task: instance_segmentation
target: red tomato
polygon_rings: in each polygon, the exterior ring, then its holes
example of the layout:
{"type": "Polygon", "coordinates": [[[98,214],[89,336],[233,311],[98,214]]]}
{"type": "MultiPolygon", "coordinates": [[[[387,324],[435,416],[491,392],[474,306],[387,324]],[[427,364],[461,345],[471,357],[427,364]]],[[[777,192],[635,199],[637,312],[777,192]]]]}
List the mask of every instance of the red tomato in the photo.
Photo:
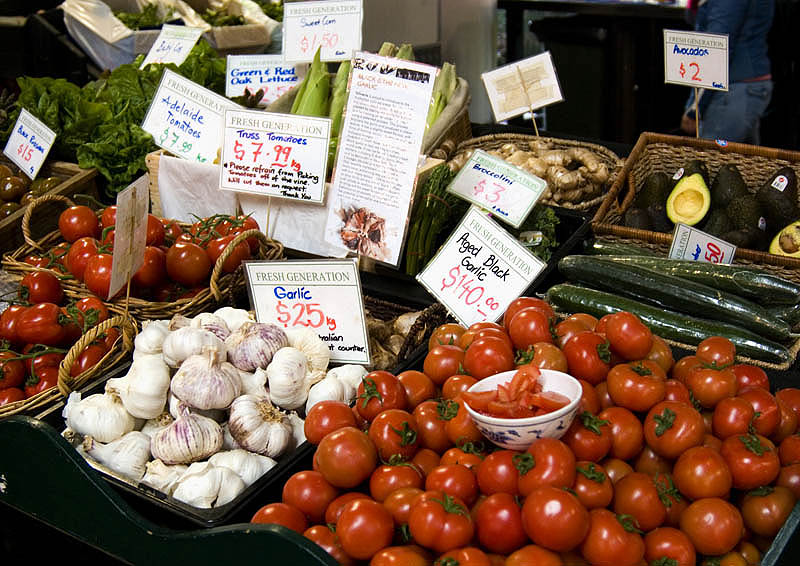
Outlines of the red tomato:
{"type": "Polygon", "coordinates": [[[99,236],[99,222],[94,212],[87,206],[79,205],[70,207],[61,213],[58,220],[58,226],[62,235],[67,242],[74,242],[80,238],[88,236],[96,237],[99,236]]]}
{"type": "MultiPolygon", "coordinates": [[[[442,396],[446,399],[454,399],[467,390],[478,381],[475,378],[467,375],[460,374],[456,374],[449,377],[442,386],[442,396]]],[[[429,398],[433,397],[432,394],[429,398]]]]}
{"type": "MultiPolygon", "coordinates": [[[[478,442],[483,440],[483,435],[477,428],[466,408],[462,397],[455,398],[455,415],[445,421],[445,432],[451,444],[458,445],[467,442],[478,442]]],[[[453,405],[448,405],[451,410],[453,405]]]]}
{"type": "Polygon", "coordinates": [[[783,388],[775,393],[776,397],[780,399],[798,415],[798,419],[800,419],[800,388],[783,388]]]}
{"type": "Polygon", "coordinates": [[[440,457],[438,453],[428,448],[421,448],[415,455],[411,463],[417,467],[417,468],[425,477],[440,464],[440,457]]]}
{"type": "Polygon", "coordinates": [[[356,409],[364,419],[371,422],[378,414],[387,409],[405,409],[407,405],[407,400],[404,388],[394,375],[386,371],[379,370],[371,372],[364,377],[359,385],[357,390],[356,409]]]}
{"type": "Polygon", "coordinates": [[[75,360],[70,369],[70,376],[76,377],[91,369],[97,365],[107,353],[105,345],[91,344],[84,349],[75,360]]]}
{"type": "Polygon", "coordinates": [[[507,327],[508,333],[515,348],[520,350],[524,350],[536,343],[541,342],[553,342],[553,338],[550,325],[551,321],[546,315],[534,307],[528,307],[517,312],[510,321],[507,327]]]}
{"type": "Polygon", "coordinates": [[[688,404],[692,404],[691,396],[688,389],[684,383],[675,379],[670,378],[670,379],[665,380],[665,395],[664,400],[677,401],[688,404]]]}
{"type": "Polygon", "coordinates": [[[606,336],[610,343],[611,349],[625,360],[642,360],[650,351],[653,344],[652,334],[649,328],[634,314],[625,311],[621,311],[611,315],[606,322],[606,336]]]}
{"type": "Polygon", "coordinates": [[[706,497],[718,497],[727,498],[732,484],[732,478],[730,470],[725,460],[719,452],[706,446],[695,446],[680,455],[673,468],[673,476],[675,485],[682,494],[692,500],[700,499],[706,497]]]}
{"type": "Polygon", "coordinates": [[[92,256],[87,262],[84,274],[84,282],[87,288],[94,294],[103,299],[108,298],[110,287],[111,274],[113,259],[113,255],[102,253],[92,256]]]}
{"type": "Polygon", "coordinates": [[[741,511],[744,523],[749,530],[758,535],[771,538],[775,536],[788,518],[796,502],[796,498],[792,491],[786,487],[778,486],[774,487],[766,486],[749,492],[741,502],[741,511]]]}
{"type": "Polygon", "coordinates": [[[461,348],[465,350],[477,339],[487,336],[492,336],[503,340],[512,349],[513,345],[509,336],[505,330],[501,328],[489,327],[485,327],[473,328],[471,327],[465,331],[456,344],[461,348]]]}
{"type": "MultiPolygon", "coordinates": [[[[230,229],[230,234],[237,235],[240,233],[253,229],[260,230],[258,222],[250,215],[245,216],[243,215],[238,215],[233,223],[235,225],[230,229]]],[[[245,241],[247,242],[252,254],[256,254],[260,246],[260,242],[258,238],[254,237],[250,237],[245,241]]]]}
{"type": "Polygon", "coordinates": [[[669,473],[671,469],[671,461],[655,452],[649,445],[645,445],[637,457],[634,463],[634,471],[644,473],[654,477],[658,474],[663,473],[669,473]]]}
{"type": "Polygon", "coordinates": [[[604,380],[610,368],[609,363],[611,359],[609,349],[610,343],[601,335],[591,331],[583,331],[572,337],[562,348],[567,361],[570,375],[579,379],[583,379],[594,385],[604,380]]]}
{"type": "Polygon", "coordinates": [[[739,391],[749,386],[757,386],[769,391],[770,387],[768,376],[764,370],[757,366],[746,364],[735,364],[730,368],[736,376],[739,391]]]}
{"type": "Polygon", "coordinates": [[[378,502],[366,499],[358,499],[346,505],[339,518],[336,527],[336,533],[346,554],[356,559],[367,560],[382,549],[387,547],[391,544],[394,532],[394,523],[391,514],[378,502]]]}
{"type": "Polygon", "coordinates": [[[648,413],[643,426],[644,435],[647,443],[657,454],[665,458],[672,459],[676,458],[687,449],[702,444],[705,431],[705,427],[702,416],[694,408],[679,402],[669,401],[663,401],[653,407],[648,413]]]}
{"type": "Polygon", "coordinates": [[[578,407],[578,412],[579,414],[586,411],[592,414],[597,414],[601,411],[599,398],[595,388],[585,380],[578,380],[582,388],[581,400],[578,407]]]}
{"type": "Polygon", "coordinates": [[[600,565],[631,566],[638,565],[644,556],[645,550],[644,542],[629,518],[620,517],[606,509],[595,509],[590,512],[588,532],[581,545],[581,554],[589,563],[600,565]]]}
{"type": "Polygon", "coordinates": [[[331,501],[325,511],[324,523],[335,525],[342,511],[343,511],[347,504],[357,499],[370,499],[369,495],[359,492],[345,492],[331,501]]]}
{"type": "Polygon", "coordinates": [[[178,221],[173,219],[163,219],[162,217],[161,222],[165,232],[165,239],[173,241],[180,237],[183,231],[178,221]]]}
{"type": "Polygon", "coordinates": [[[659,492],[651,476],[643,473],[633,472],[620,479],[614,486],[614,512],[620,515],[633,517],[641,530],[647,532],[663,524],[666,518],[667,511],[665,506],[661,500],[659,492]]]}
{"type": "Polygon", "coordinates": [[[403,463],[399,465],[382,465],[377,467],[373,472],[370,478],[369,487],[372,498],[379,502],[384,502],[390,494],[399,489],[404,488],[414,488],[418,489],[422,488],[423,482],[423,476],[414,466],[403,463]]]}
{"type": "Polygon", "coordinates": [[[614,485],[623,477],[628,474],[633,472],[634,470],[631,465],[621,459],[611,457],[613,458],[608,458],[601,463],[605,469],[607,474],[613,485],[614,485]]]}
{"type": "Polygon", "coordinates": [[[598,418],[608,421],[611,431],[612,442],[610,452],[610,456],[623,460],[629,460],[638,454],[642,448],[644,435],[642,425],[638,418],[628,409],[613,406],[603,410],[598,414],[598,418]]]}
{"type": "Polygon", "coordinates": [[[478,494],[478,484],[474,473],[468,468],[459,464],[447,464],[439,466],[430,472],[425,479],[425,487],[426,491],[440,491],[456,498],[462,501],[468,505],[472,505],[476,499],[478,494]]]}
{"type": "Polygon", "coordinates": [[[375,446],[381,460],[388,461],[393,457],[407,461],[411,459],[419,447],[417,423],[411,414],[401,409],[387,409],[378,414],[372,421],[368,432],[369,438],[375,446]]]}
{"type": "MultiPolygon", "coordinates": [[[[230,254],[224,262],[222,268],[223,273],[231,273],[237,269],[241,263],[251,257],[250,249],[246,242],[242,241],[235,246],[230,254]]],[[[216,264],[218,259],[235,238],[232,234],[213,239],[206,245],[206,252],[212,264],[216,264]]]]}
{"type": "Polygon", "coordinates": [[[431,348],[423,361],[423,372],[438,386],[442,386],[448,377],[459,373],[463,373],[464,352],[459,346],[446,344],[431,348]]]}
{"type": "Polygon", "coordinates": [[[573,319],[567,319],[557,323],[554,329],[555,335],[555,342],[558,347],[563,349],[564,346],[572,337],[581,332],[594,330],[591,328],[587,328],[585,322],[573,319]]]}
{"type": "Polygon", "coordinates": [[[206,281],[212,269],[211,261],[203,248],[196,244],[188,242],[176,241],[168,250],[166,256],[166,265],[167,273],[172,280],[188,287],[193,287],[206,281]]]}
{"type": "Polygon", "coordinates": [[[57,385],[59,371],[57,366],[47,366],[37,369],[36,376],[32,375],[25,381],[24,393],[28,399],[41,392],[48,390],[57,385]]]}
{"type": "Polygon", "coordinates": [[[457,345],[460,338],[467,329],[456,323],[446,323],[437,327],[430,336],[428,343],[428,351],[439,345],[457,345]]]}
{"type": "Polygon", "coordinates": [[[61,361],[65,356],[63,353],[50,351],[45,347],[39,346],[32,344],[28,344],[22,349],[22,354],[26,355],[30,354],[34,355],[25,359],[24,362],[26,373],[33,376],[39,369],[46,367],[59,367],[61,361]]]}
{"type": "Polygon", "coordinates": [[[800,435],[792,435],[781,442],[779,446],[779,456],[781,465],[785,466],[797,463],[800,463],[800,435]]]}
{"type": "Polygon", "coordinates": [[[780,413],[776,399],[772,395],[768,390],[757,386],[749,386],[738,392],[737,396],[746,400],[750,403],[754,410],[756,415],[753,420],[752,424],[758,434],[769,437],[777,428],[780,421],[780,413]]]}
{"type": "Polygon", "coordinates": [[[702,406],[706,408],[713,408],[720,401],[725,398],[735,396],[737,392],[737,384],[736,377],[731,369],[724,369],[720,370],[704,367],[700,367],[690,371],[686,379],[686,384],[696,401],[702,406]]]}
{"type": "Polygon", "coordinates": [[[490,558],[480,549],[476,547],[463,547],[461,548],[453,549],[444,553],[437,559],[436,564],[440,565],[453,564],[464,566],[491,566],[490,558]]]}
{"type": "Polygon", "coordinates": [[[325,400],[314,404],[308,413],[304,422],[304,433],[307,440],[313,444],[319,444],[323,437],[333,431],[346,426],[355,427],[356,423],[354,415],[349,406],[340,401],[330,400],[325,400]]]}
{"type": "Polygon", "coordinates": [[[555,320],[556,316],[550,304],[543,300],[535,297],[527,297],[523,296],[516,299],[510,303],[503,316],[503,326],[508,328],[511,321],[518,312],[526,308],[534,308],[540,311],[550,320],[555,320]]]}
{"type": "Polygon", "coordinates": [[[526,496],[522,511],[522,518],[524,530],[534,543],[548,549],[558,552],[566,552],[578,546],[586,535],[589,528],[589,513],[574,495],[559,487],[543,485],[533,490],[526,496]]]}
{"type": "Polygon", "coordinates": [[[88,329],[95,326],[99,323],[108,319],[109,315],[108,307],[97,297],[89,296],[78,300],[75,304],[76,309],[80,312],[79,320],[80,324],[88,329]]]}
{"type": "Polygon", "coordinates": [[[475,471],[479,488],[482,493],[489,495],[496,493],[507,493],[513,495],[518,494],[518,486],[519,472],[516,463],[520,456],[517,452],[509,450],[498,450],[487,455],[477,467],[475,471]]]}
{"type": "Polygon", "coordinates": [[[709,555],[722,555],[733,549],[742,537],[743,529],[743,521],[740,513],[731,503],[719,498],[703,498],[692,503],[682,514],[680,520],[680,528],[688,537],[698,553],[709,555]]]}
{"type": "Polygon", "coordinates": [[[0,339],[6,340],[13,346],[20,346],[24,342],[20,340],[17,331],[17,322],[20,314],[25,311],[27,307],[20,305],[11,304],[5,309],[0,317],[0,339]]]}
{"type": "Polygon", "coordinates": [[[452,445],[447,435],[446,428],[446,422],[456,416],[459,407],[456,401],[452,400],[431,401],[424,401],[414,409],[413,414],[418,426],[419,442],[421,447],[430,449],[438,453],[442,453],[452,445]]]}
{"type": "Polygon", "coordinates": [[[452,464],[459,464],[466,467],[474,472],[483,460],[484,455],[481,451],[482,447],[480,444],[476,445],[471,442],[466,442],[458,447],[454,447],[449,449],[441,456],[439,465],[452,464]]]}
{"type": "Polygon", "coordinates": [[[147,220],[146,237],[146,246],[159,246],[164,242],[165,236],[165,229],[160,219],[152,214],[148,214],[147,220]]]}
{"type": "Polygon", "coordinates": [[[679,566],[694,566],[696,563],[696,553],[693,545],[685,533],[677,529],[670,527],[660,527],[648,533],[644,536],[645,552],[645,563],[650,564],[657,560],[669,559],[674,560],[679,566]]]}
{"type": "Polygon", "coordinates": [[[412,506],[409,518],[409,530],[414,540],[420,545],[440,553],[456,548],[464,546],[472,539],[474,532],[473,521],[465,504],[460,500],[442,492],[428,491],[418,497],[416,504],[412,506]]]}
{"type": "Polygon", "coordinates": [[[166,254],[160,248],[152,246],[146,246],[144,253],[143,264],[132,277],[132,283],[141,288],[151,288],[163,283],[166,279],[166,254]]]}
{"type": "Polygon", "coordinates": [[[339,538],[331,527],[327,525],[314,525],[303,532],[304,537],[315,543],[323,549],[341,566],[352,566],[356,563],[352,558],[347,555],[343,549],[339,538]]]}
{"type": "Polygon", "coordinates": [[[279,524],[301,534],[308,528],[306,516],[300,510],[293,506],[283,503],[277,502],[268,504],[260,508],[253,516],[250,521],[251,523],[270,524],[279,524]]]}
{"type": "Polygon", "coordinates": [[[16,329],[18,338],[22,343],[41,344],[52,346],[60,344],[64,336],[64,328],[59,323],[60,308],[56,305],[51,303],[40,303],[24,310],[18,315],[16,329]]]}
{"type": "Polygon", "coordinates": [[[608,393],[615,404],[637,412],[646,412],[654,405],[664,399],[666,393],[665,382],[665,375],[659,365],[649,360],[643,360],[636,362],[617,364],[608,372],[607,381],[608,393]]]}
{"type": "Polygon", "coordinates": [[[533,544],[525,546],[510,554],[504,562],[504,566],[528,566],[532,565],[541,566],[563,566],[564,564],[559,555],[551,551],[533,544]]]}
{"type": "Polygon", "coordinates": [[[312,523],[319,523],[324,519],[327,507],[339,494],[337,489],[327,481],[321,472],[306,470],[295,473],[289,478],[284,485],[282,493],[282,502],[299,509],[312,523]]]}
{"type": "Polygon", "coordinates": [[[474,340],[464,354],[463,366],[468,374],[478,380],[495,374],[514,369],[514,352],[505,341],[497,337],[488,336],[474,340]]]}
{"type": "Polygon", "coordinates": [[[598,462],[606,456],[612,447],[612,432],[608,421],[599,418],[588,412],[583,412],[576,417],[567,431],[561,439],[574,452],[576,460],[585,460],[598,462]]]}
{"type": "MultiPolygon", "coordinates": [[[[561,349],[554,344],[546,342],[541,342],[533,344],[532,349],[533,355],[529,363],[533,366],[542,369],[550,369],[566,373],[568,370],[568,366],[566,358],[561,349]]],[[[526,353],[527,356],[531,350],[529,349],[526,353]]]]}
{"type": "Polygon", "coordinates": [[[735,362],[736,351],[735,346],[729,339],[717,336],[713,336],[703,340],[697,347],[696,352],[696,356],[705,363],[714,365],[718,368],[722,368],[730,366],[735,362]]]}
{"type": "Polygon", "coordinates": [[[544,437],[535,440],[519,460],[518,468],[520,472],[518,488],[520,494],[526,496],[540,486],[548,485],[560,488],[569,487],[574,483],[576,459],[573,453],[568,446],[558,439],[544,437]]]}
{"type": "Polygon", "coordinates": [[[665,373],[669,373],[671,370],[675,362],[671,348],[664,339],[654,334],[652,337],[653,342],[650,350],[644,358],[655,362],[663,369],[665,373]]]}
{"type": "Polygon", "coordinates": [[[402,487],[393,491],[383,500],[383,504],[393,517],[396,525],[400,526],[408,523],[410,512],[413,505],[419,496],[425,492],[421,488],[411,487],[402,487]]]}
{"type": "Polygon", "coordinates": [[[593,462],[587,461],[579,461],[576,465],[576,477],[571,489],[583,506],[590,510],[596,508],[602,508],[606,507],[611,503],[613,496],[613,487],[612,482],[602,466],[593,462]]]}
{"type": "Polygon", "coordinates": [[[739,397],[730,397],[721,400],[715,407],[712,417],[712,426],[713,434],[722,440],[730,436],[741,434],[746,434],[755,414],[753,407],[750,402],[739,397]]]}
{"type": "Polygon", "coordinates": [[[115,225],[116,221],[117,205],[110,205],[105,208],[101,214],[100,219],[100,224],[102,229],[115,225]]]}
{"type": "Polygon", "coordinates": [[[403,545],[384,548],[373,556],[368,566],[431,566],[431,561],[426,551],[420,547],[413,545],[403,545]]]}
{"type": "Polygon", "coordinates": [[[795,496],[795,498],[800,498],[800,463],[797,463],[782,467],[778,477],[776,480],[775,485],[789,488],[795,496]]]}
{"type": "Polygon", "coordinates": [[[63,298],[63,292],[61,284],[58,278],[54,275],[46,271],[34,271],[26,274],[21,281],[19,292],[21,300],[34,304],[45,302],[59,304],[63,298]]]}
{"type": "Polygon", "coordinates": [[[0,389],[4,389],[21,386],[25,381],[25,368],[23,362],[18,359],[14,359],[20,357],[12,351],[0,351],[0,389]]]}
{"type": "Polygon", "coordinates": [[[412,370],[407,370],[397,375],[398,380],[404,388],[408,402],[408,408],[412,410],[421,403],[435,397],[436,391],[436,386],[430,378],[420,371],[412,370]]]}
{"type": "Polygon", "coordinates": [[[26,396],[23,390],[19,388],[15,388],[11,387],[13,388],[0,389],[0,406],[12,403],[18,401],[24,400],[26,396]]]}
{"type": "Polygon", "coordinates": [[[720,453],[728,465],[733,479],[733,487],[744,490],[748,490],[771,483],[778,476],[780,469],[780,462],[777,452],[773,443],[763,436],[755,434],[730,436],[723,441],[720,453]]]}
{"type": "Polygon", "coordinates": [[[377,463],[377,453],[374,446],[365,433],[353,427],[344,427],[330,433],[324,437],[317,448],[316,459],[319,470],[328,482],[339,488],[353,488],[369,478],[377,463]]]}
{"type": "Polygon", "coordinates": [[[775,397],[779,410],[779,422],[778,426],[773,434],[770,438],[774,443],[778,444],[796,432],[798,425],[798,419],[796,414],[784,401],[777,397],[775,397]]]}
{"type": "Polygon", "coordinates": [[[98,253],[98,243],[96,239],[92,237],[85,237],[77,240],[70,246],[65,258],[66,266],[71,274],[79,281],[83,281],[86,265],[89,259],[98,253]]]}

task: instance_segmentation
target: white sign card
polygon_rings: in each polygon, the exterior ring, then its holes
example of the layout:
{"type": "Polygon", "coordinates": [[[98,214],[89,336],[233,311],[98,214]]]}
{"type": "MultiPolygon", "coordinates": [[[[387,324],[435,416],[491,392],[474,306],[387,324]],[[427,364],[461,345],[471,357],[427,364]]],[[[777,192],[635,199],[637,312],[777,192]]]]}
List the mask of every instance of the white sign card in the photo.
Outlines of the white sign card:
{"type": "Polygon", "coordinates": [[[664,29],[665,64],[665,82],[694,87],[728,91],[729,70],[728,35],[712,34],[664,29]]]}
{"type": "Polygon", "coordinates": [[[404,238],[433,85],[437,69],[424,64],[361,52],[353,60],[349,91],[329,197],[325,239],[329,243],[394,266],[398,266],[404,238]]]}
{"type": "Polygon", "coordinates": [[[464,325],[468,326],[476,322],[497,320],[505,311],[511,302],[522,294],[547,264],[535,256],[500,226],[477,208],[472,206],[446,242],[415,278],[464,325]]]}
{"type": "Polygon", "coordinates": [[[112,267],[109,288],[109,298],[114,297],[127,283],[130,279],[141,267],[143,263],[146,242],[149,199],[149,183],[147,175],[143,175],[117,195],[116,204],[117,208],[114,232],[114,249],[112,259],[112,267]]]}
{"type": "Polygon", "coordinates": [[[326,1],[292,2],[284,3],[282,52],[286,62],[311,62],[319,47],[321,61],[341,61],[351,59],[355,52],[361,50],[362,36],[363,0],[328,0],[326,1]]]}
{"type": "Polygon", "coordinates": [[[475,205],[490,211],[499,219],[517,228],[521,225],[547,187],[546,181],[512,165],[501,159],[478,149],[471,156],[447,188],[448,191],[461,197],[475,205]]]}
{"type": "Polygon", "coordinates": [[[56,138],[56,133],[24,108],[21,108],[20,113],[5,146],[3,153],[25,173],[30,179],[34,179],[38,174],[56,138]]]}
{"type": "Polygon", "coordinates": [[[342,363],[370,364],[369,343],[358,267],[355,259],[330,260],[248,261],[244,262],[249,294],[257,321],[274,323],[285,329],[305,327],[314,330],[330,350],[331,361],[342,363]]]}
{"type": "Polygon", "coordinates": [[[330,118],[323,118],[245,110],[226,110],[224,115],[223,146],[221,161],[219,186],[223,189],[298,200],[323,204],[331,122],[330,118]]]}
{"type": "Polygon", "coordinates": [[[678,222],[675,227],[672,242],[668,256],[671,259],[687,260],[712,263],[731,264],[736,250],[736,246],[706,233],[700,230],[678,222]]]}
{"type": "Polygon", "coordinates": [[[219,156],[224,113],[225,109],[236,109],[241,108],[229,100],[185,78],[166,68],[141,127],[153,136],[155,143],[160,147],[181,158],[202,163],[213,163],[219,156]]]}
{"type": "Polygon", "coordinates": [[[259,54],[255,55],[228,55],[226,67],[226,97],[242,96],[247,92],[252,95],[260,91],[263,92],[257,104],[263,107],[273,102],[300,82],[304,73],[301,73],[305,66],[285,63],[282,55],[272,55],[259,54]]]}
{"type": "Polygon", "coordinates": [[[562,93],[550,52],[547,51],[538,55],[509,64],[481,75],[495,118],[499,122],[563,100],[562,93]]]}
{"type": "Polygon", "coordinates": [[[203,29],[199,28],[166,24],[163,24],[161,32],[142,63],[140,69],[152,63],[173,63],[178,66],[183,63],[196,43],[203,33],[203,29]]]}

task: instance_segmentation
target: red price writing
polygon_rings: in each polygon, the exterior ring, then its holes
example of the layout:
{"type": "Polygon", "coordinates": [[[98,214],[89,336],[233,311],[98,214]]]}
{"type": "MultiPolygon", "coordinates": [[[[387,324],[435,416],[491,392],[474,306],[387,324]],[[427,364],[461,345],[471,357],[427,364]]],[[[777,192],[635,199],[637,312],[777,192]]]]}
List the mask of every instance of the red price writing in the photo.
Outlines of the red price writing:
{"type": "Polygon", "coordinates": [[[338,45],[339,37],[337,33],[328,31],[325,31],[320,34],[316,33],[309,35],[304,34],[301,38],[299,43],[301,51],[304,53],[315,52],[318,47],[322,47],[324,49],[333,49],[338,45]]]}
{"type": "Polygon", "coordinates": [[[492,182],[492,187],[487,189],[486,184],[487,184],[486,179],[481,179],[473,188],[473,194],[476,196],[480,196],[487,202],[493,204],[499,201],[501,193],[505,191],[505,187],[496,182],[492,182]]]}
{"type": "Polygon", "coordinates": [[[485,320],[488,316],[487,311],[497,311],[500,305],[493,297],[484,298],[485,292],[485,288],[476,284],[476,280],[468,273],[461,274],[460,266],[454,266],[442,280],[440,292],[449,288],[454,295],[465,304],[474,308],[485,320]]]}
{"type": "MultiPolygon", "coordinates": [[[[700,74],[700,68],[699,64],[695,62],[691,62],[688,66],[690,70],[693,69],[695,70],[691,76],[691,80],[698,81],[702,81],[700,74]]],[[[679,72],[682,78],[686,78],[685,77],[687,70],[682,61],[679,68],[679,72]]]]}
{"type": "MultiPolygon", "coordinates": [[[[243,143],[235,139],[233,151],[235,159],[241,161],[248,160],[252,157],[253,164],[258,161],[259,156],[271,157],[272,153],[263,150],[264,142],[254,142],[254,141],[243,143]]],[[[284,167],[288,167],[296,171],[301,170],[301,164],[294,159],[290,159],[292,147],[278,144],[273,147],[274,158],[270,166],[284,167]]]]}
{"type": "Polygon", "coordinates": [[[21,156],[24,161],[30,161],[32,157],[32,153],[33,149],[27,144],[22,143],[19,147],[17,153],[21,156]]]}
{"type": "Polygon", "coordinates": [[[319,303],[295,303],[288,305],[279,300],[276,306],[277,319],[285,328],[303,326],[303,327],[318,328],[326,326],[328,330],[332,331],[336,329],[336,323],[335,318],[325,315],[321,309],[319,303]]]}
{"type": "Polygon", "coordinates": [[[712,242],[708,242],[706,245],[706,250],[705,257],[706,261],[713,263],[721,263],[724,258],[724,252],[716,244],[712,242]]]}

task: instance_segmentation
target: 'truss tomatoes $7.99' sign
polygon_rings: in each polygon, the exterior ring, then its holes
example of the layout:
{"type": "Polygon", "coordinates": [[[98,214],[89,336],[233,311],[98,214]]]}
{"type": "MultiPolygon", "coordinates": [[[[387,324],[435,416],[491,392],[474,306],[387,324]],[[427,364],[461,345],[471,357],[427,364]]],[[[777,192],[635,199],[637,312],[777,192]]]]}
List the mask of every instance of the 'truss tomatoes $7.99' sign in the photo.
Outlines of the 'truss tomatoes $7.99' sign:
{"type": "Polygon", "coordinates": [[[339,260],[287,261],[250,261],[245,263],[248,288],[257,321],[275,323],[285,329],[298,328],[308,328],[314,330],[329,348],[332,361],[344,363],[371,363],[360,282],[356,261],[352,259],[339,260]]]}
{"type": "Polygon", "coordinates": [[[430,292],[465,326],[482,321],[495,321],[504,313],[509,304],[523,293],[546,265],[485,214],[473,205],[440,250],[416,278],[430,292]]]}

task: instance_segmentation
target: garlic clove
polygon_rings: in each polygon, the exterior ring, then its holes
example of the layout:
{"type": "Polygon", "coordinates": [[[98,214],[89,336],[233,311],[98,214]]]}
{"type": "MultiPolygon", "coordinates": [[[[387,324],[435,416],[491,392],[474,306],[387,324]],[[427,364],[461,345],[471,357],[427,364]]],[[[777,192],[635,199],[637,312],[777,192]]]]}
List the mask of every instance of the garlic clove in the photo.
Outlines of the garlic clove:
{"type": "Polygon", "coordinates": [[[134,340],[134,356],[158,354],[162,353],[162,346],[165,339],[170,332],[167,320],[153,320],[151,321],[143,321],[142,326],[142,331],[138,333],[134,340]]]}
{"type": "Polygon", "coordinates": [[[170,387],[172,393],[177,397],[192,407],[199,409],[224,409],[230,406],[231,402],[241,394],[242,385],[238,370],[231,364],[227,362],[218,363],[215,358],[213,352],[206,351],[201,354],[192,355],[184,361],[172,379],[170,387]]]}
{"type": "Polygon", "coordinates": [[[118,396],[106,394],[95,394],[82,399],[79,392],[71,392],[62,413],[68,428],[83,436],[91,436],[99,442],[106,443],[111,442],[134,430],[135,424],[134,417],[127,412],[118,396]]]}
{"type": "Polygon", "coordinates": [[[166,464],[187,464],[208,458],[222,447],[222,429],[214,420],[190,412],[184,408],[183,413],[170,425],[154,434],[151,444],[151,451],[154,457],[160,459],[166,464]]]}
{"type": "Polygon", "coordinates": [[[304,431],[304,421],[295,411],[290,411],[287,416],[287,419],[291,425],[292,433],[292,438],[286,450],[289,451],[295,449],[307,440],[304,431]]]}
{"type": "Polygon", "coordinates": [[[346,394],[346,386],[339,380],[334,377],[326,376],[323,380],[317,383],[310,388],[305,407],[305,414],[307,415],[313,406],[320,401],[331,400],[341,401],[347,403],[346,394]]]}
{"type": "Polygon", "coordinates": [[[255,372],[251,373],[239,370],[239,375],[242,382],[242,394],[247,394],[259,396],[269,396],[266,385],[267,379],[267,371],[261,368],[256,368],[255,372]]]}
{"type": "Polygon", "coordinates": [[[119,395],[123,405],[128,412],[135,417],[149,419],[157,417],[164,409],[170,384],[170,370],[160,355],[156,354],[141,357],[133,361],[126,375],[120,378],[113,378],[108,380],[105,387],[106,392],[119,395]]]}
{"type": "Polygon", "coordinates": [[[106,444],[99,443],[90,436],[86,436],[82,444],[83,452],[112,471],[137,482],[144,476],[146,464],[150,458],[150,437],[140,432],[131,431],[120,438],[106,444]]]}
{"type": "Polygon", "coordinates": [[[253,453],[240,448],[232,450],[218,452],[209,458],[208,462],[217,467],[224,467],[229,469],[236,473],[244,482],[246,486],[251,485],[258,479],[276,465],[276,461],[269,457],[253,453]]]}
{"type": "Polygon", "coordinates": [[[145,473],[141,480],[142,483],[151,487],[168,495],[172,495],[178,479],[184,474],[188,467],[184,465],[166,465],[158,458],[147,463],[145,473]]]}
{"type": "Polygon", "coordinates": [[[214,507],[219,507],[231,502],[241,493],[245,490],[247,486],[243,479],[234,471],[224,467],[216,467],[217,473],[221,476],[220,483],[220,488],[218,492],[217,498],[214,503],[214,507]]]}
{"type": "Polygon", "coordinates": [[[232,470],[222,467],[216,467],[207,462],[198,462],[190,466],[177,482],[173,493],[173,497],[195,507],[206,508],[223,505],[231,501],[246,488],[244,481],[232,470]]]}
{"type": "Polygon", "coordinates": [[[274,406],[267,399],[249,395],[243,395],[234,400],[231,406],[228,424],[231,434],[240,446],[247,450],[271,457],[277,457],[285,451],[289,444],[292,437],[291,426],[283,413],[274,406]]]}
{"type": "Polygon", "coordinates": [[[273,403],[285,409],[296,409],[303,406],[306,401],[309,387],[305,381],[307,370],[307,360],[304,354],[295,348],[291,347],[285,347],[277,351],[267,369],[270,398],[273,403]]]}
{"type": "Polygon", "coordinates": [[[404,338],[408,335],[413,325],[417,320],[423,311],[413,311],[415,312],[410,312],[399,315],[394,321],[392,326],[393,332],[400,335],[404,338]]]}
{"type": "Polygon", "coordinates": [[[199,328],[211,332],[221,340],[225,340],[229,336],[231,332],[225,320],[218,316],[207,312],[198,315],[191,319],[190,326],[194,328],[199,328]]]}
{"type": "Polygon", "coordinates": [[[317,371],[323,372],[327,370],[330,358],[330,350],[326,344],[320,339],[318,334],[310,328],[304,327],[297,327],[286,330],[288,341],[288,345],[301,351],[307,358],[310,372],[317,371]]]}
{"type": "Polygon", "coordinates": [[[340,381],[345,387],[345,397],[344,402],[349,403],[355,399],[357,390],[363,378],[368,372],[364,366],[353,364],[349,364],[330,369],[325,377],[334,377],[340,381]]]}
{"type": "Polygon", "coordinates": [[[191,356],[207,352],[216,360],[222,361],[226,360],[227,350],[224,342],[211,332],[198,328],[193,328],[186,326],[169,333],[165,339],[162,348],[163,359],[169,366],[174,368],[180,366],[182,362],[191,356]]]}

